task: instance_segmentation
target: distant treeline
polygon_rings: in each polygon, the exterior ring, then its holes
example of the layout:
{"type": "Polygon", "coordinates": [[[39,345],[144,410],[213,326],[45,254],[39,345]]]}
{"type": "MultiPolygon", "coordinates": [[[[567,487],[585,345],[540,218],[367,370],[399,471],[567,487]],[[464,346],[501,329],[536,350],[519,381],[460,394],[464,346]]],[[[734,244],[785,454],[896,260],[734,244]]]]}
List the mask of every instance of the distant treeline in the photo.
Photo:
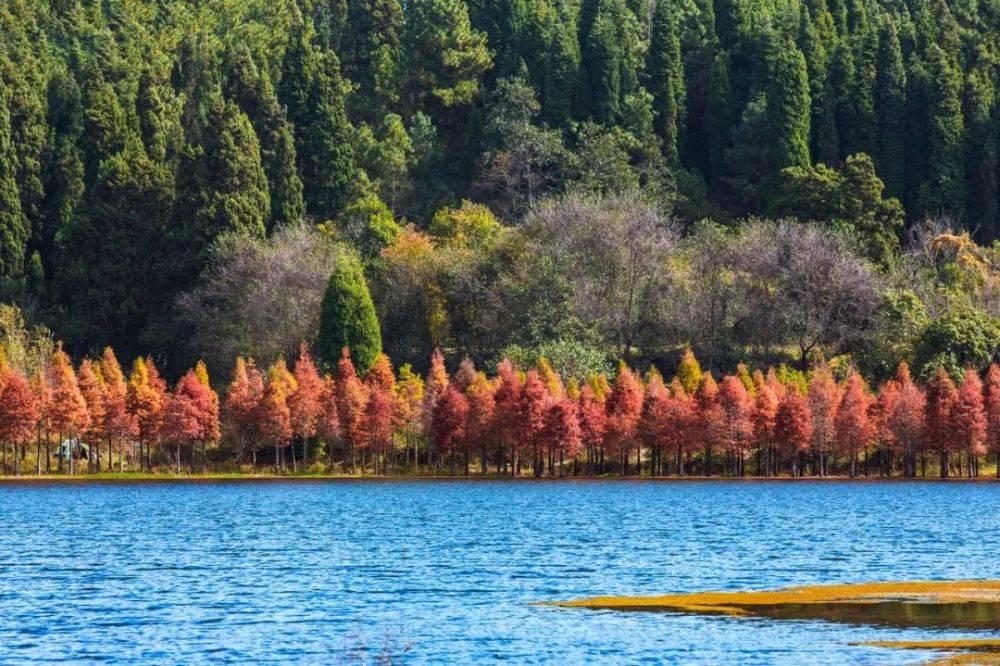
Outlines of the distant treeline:
{"type": "MultiPolygon", "coordinates": [[[[851,236],[865,259],[887,272],[895,264],[905,226],[945,217],[952,241],[933,260],[962,251],[976,259],[961,269],[993,281],[987,245],[1000,235],[998,76],[1000,33],[992,4],[928,0],[468,0],[5,0],[0,7],[0,296],[57,332],[75,356],[98,353],[108,343],[131,358],[155,349],[170,378],[205,350],[183,348],[197,323],[178,314],[178,298],[210,277],[232,233],[258,242],[304,220],[362,255],[367,280],[381,284],[377,304],[388,351],[422,365],[436,345],[453,357],[495,362],[504,346],[536,347],[568,340],[648,359],[666,348],[708,339],[712,360],[745,352],[739,345],[663,325],[655,304],[643,304],[645,339],[634,334],[640,285],[628,284],[626,326],[592,325],[580,280],[608,255],[607,248],[558,243],[563,223],[595,237],[592,226],[617,215],[607,200],[638,191],[661,216],[647,224],[661,242],[664,226],[686,235],[703,218],[734,227],[751,215],[813,220],[851,236]],[[422,295],[392,290],[415,275],[433,285],[422,295]],[[569,195],[590,203],[590,213],[565,205],[544,207],[569,195]],[[383,262],[382,252],[401,238],[405,244],[383,262]],[[460,225],[487,219],[494,227],[460,225]]],[[[698,281],[678,280],[685,289],[712,289],[713,266],[688,266],[698,281]]],[[[882,311],[908,306],[906,294],[890,294],[882,311]]],[[[934,288],[965,274],[934,269],[934,288]]],[[[633,231],[613,220],[613,243],[643,244],[614,234],[633,231]]],[[[927,304],[927,317],[939,317],[943,308],[927,304]]],[[[813,345],[786,338],[777,347],[813,345]]],[[[267,303],[296,303],[285,293],[267,303]]]]}
{"type": "Polygon", "coordinates": [[[544,358],[525,372],[506,359],[491,378],[466,359],[450,376],[440,353],[434,353],[425,379],[403,366],[397,375],[386,355],[377,353],[367,374],[360,377],[345,347],[333,374],[321,375],[304,343],[291,371],[282,359],[263,371],[251,360],[239,358],[221,402],[202,362],[169,389],[150,359],[137,358],[127,379],[110,347],[99,360],[85,359],[76,370],[60,346],[29,380],[4,359],[0,367],[0,432],[4,474],[117,471],[257,471],[265,464],[277,473],[302,471],[359,474],[445,473],[552,476],[602,475],[830,475],[927,476],[929,458],[940,474],[976,477],[986,454],[1000,455],[1000,367],[991,364],[984,379],[970,369],[957,387],[942,368],[925,385],[914,382],[905,363],[875,394],[853,369],[821,365],[808,374],[785,367],[751,372],[744,366],[717,382],[687,350],[669,384],[654,367],[643,376],[622,363],[613,376],[597,373],[564,381],[544,358]]]}

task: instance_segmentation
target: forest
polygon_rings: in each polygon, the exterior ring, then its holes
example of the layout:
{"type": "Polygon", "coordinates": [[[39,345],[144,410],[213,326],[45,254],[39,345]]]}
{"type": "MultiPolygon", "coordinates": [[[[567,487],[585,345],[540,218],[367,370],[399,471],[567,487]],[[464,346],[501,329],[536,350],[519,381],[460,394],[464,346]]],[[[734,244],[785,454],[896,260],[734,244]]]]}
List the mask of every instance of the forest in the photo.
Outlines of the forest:
{"type": "MultiPolygon", "coordinates": [[[[387,360],[416,377],[433,370],[438,353],[454,374],[469,362],[492,377],[547,367],[569,385],[602,376],[616,386],[622,359],[648,395],[655,376],[673,376],[689,352],[716,378],[738,376],[740,367],[795,373],[801,397],[829,369],[843,385],[890,386],[903,362],[927,390],[945,378],[958,388],[1000,361],[1000,183],[998,175],[1000,5],[946,0],[501,0],[9,0],[0,5],[0,337],[10,372],[35,385],[89,364],[99,385],[122,383],[99,361],[108,347],[155,370],[153,378],[199,394],[211,368],[224,405],[241,366],[280,369],[307,341],[320,375],[340,376],[341,349],[349,347],[362,385],[387,360]]],[[[421,461],[439,463],[431,427],[423,423],[421,461]]],[[[751,469],[764,471],[791,462],[786,452],[751,469]]],[[[636,456],[640,468],[681,469],[636,456]]],[[[765,382],[741,382],[756,401],[765,382]]],[[[979,458],[965,447],[966,469],[979,458]]],[[[139,435],[135,446],[159,448],[139,435]]]]}

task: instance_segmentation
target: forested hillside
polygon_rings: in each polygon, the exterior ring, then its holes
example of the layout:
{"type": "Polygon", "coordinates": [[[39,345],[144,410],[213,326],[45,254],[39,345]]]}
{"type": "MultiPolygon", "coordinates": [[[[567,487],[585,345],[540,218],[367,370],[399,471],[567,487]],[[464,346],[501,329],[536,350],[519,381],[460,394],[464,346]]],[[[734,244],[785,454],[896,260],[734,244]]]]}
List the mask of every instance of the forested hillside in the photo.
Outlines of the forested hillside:
{"type": "MultiPolygon", "coordinates": [[[[690,343],[710,367],[733,367],[738,360],[808,365],[810,358],[848,354],[867,375],[885,379],[904,358],[926,379],[942,364],[957,378],[998,358],[1000,253],[989,245],[1000,236],[998,69],[1000,5],[993,0],[501,0],[8,0],[0,5],[0,267],[4,300],[17,303],[32,323],[45,324],[78,356],[112,345],[127,357],[153,353],[173,377],[200,355],[223,370],[240,353],[267,363],[317,336],[324,290],[335,283],[374,302],[385,350],[396,362],[424,363],[434,347],[487,364],[505,356],[528,365],[545,355],[568,376],[603,370],[616,355],[641,363],[665,359],[690,343]]],[[[349,316],[330,306],[322,317],[349,316]]]]}

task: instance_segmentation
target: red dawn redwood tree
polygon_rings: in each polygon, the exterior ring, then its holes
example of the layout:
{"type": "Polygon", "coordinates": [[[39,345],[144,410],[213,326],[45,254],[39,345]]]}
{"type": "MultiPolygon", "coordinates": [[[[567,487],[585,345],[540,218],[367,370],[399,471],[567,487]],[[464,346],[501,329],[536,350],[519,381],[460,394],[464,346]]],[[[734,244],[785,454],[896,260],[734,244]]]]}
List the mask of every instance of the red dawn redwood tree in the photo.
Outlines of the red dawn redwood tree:
{"type": "Polygon", "coordinates": [[[475,376],[465,389],[465,395],[469,405],[468,422],[466,428],[466,465],[468,469],[468,455],[473,444],[478,444],[480,459],[480,474],[487,474],[489,444],[496,436],[494,419],[496,407],[495,396],[497,384],[489,380],[483,372],[477,372],[475,376]]]}
{"type": "Polygon", "coordinates": [[[163,434],[165,439],[175,444],[175,459],[177,475],[181,470],[181,445],[186,444],[191,447],[191,465],[189,469],[193,474],[196,445],[202,444],[202,457],[205,458],[204,446],[209,441],[216,441],[219,436],[218,401],[217,397],[208,384],[207,373],[202,366],[184,374],[167,398],[163,413],[163,434]]]}
{"type": "Polygon", "coordinates": [[[124,471],[123,448],[126,441],[139,433],[134,419],[128,412],[126,405],[128,386],[121,367],[111,347],[105,347],[100,362],[100,369],[103,380],[103,394],[104,416],[102,426],[102,434],[108,446],[108,472],[113,469],[113,452],[116,445],[119,449],[119,470],[124,471]]]}
{"type": "Polygon", "coordinates": [[[50,415],[52,426],[59,435],[60,447],[60,470],[62,465],[61,446],[64,437],[68,437],[70,444],[69,466],[70,474],[74,473],[74,453],[76,438],[89,426],[90,418],[85,400],[79,388],[78,382],[68,355],[59,346],[53,354],[52,363],[52,409],[50,415]]]}
{"type": "Polygon", "coordinates": [[[849,461],[850,477],[857,477],[857,461],[859,452],[866,451],[871,443],[875,433],[869,417],[869,411],[872,404],[871,396],[867,393],[864,381],[858,373],[851,371],[846,382],[837,412],[835,423],[836,440],[841,451],[845,453],[849,461]]]}
{"type": "Polygon", "coordinates": [[[368,398],[366,387],[358,377],[351,359],[350,350],[345,347],[337,367],[337,379],[336,392],[338,407],[338,416],[342,437],[350,446],[351,466],[352,475],[357,472],[357,450],[366,446],[364,427],[364,416],[365,408],[368,398]]]}
{"type": "Polygon", "coordinates": [[[987,422],[983,396],[983,385],[976,370],[969,368],[966,373],[959,387],[953,413],[955,436],[955,446],[961,461],[961,453],[964,449],[967,459],[967,475],[971,478],[978,475],[978,459],[985,451],[985,444],[987,432],[987,422]]]}
{"type": "Polygon", "coordinates": [[[688,395],[679,379],[675,377],[671,382],[669,408],[666,421],[666,433],[668,437],[664,444],[667,449],[673,451],[675,459],[675,470],[677,474],[684,475],[686,471],[686,464],[696,445],[695,431],[697,424],[696,405],[692,397],[688,395]]]}
{"type": "Polygon", "coordinates": [[[664,384],[661,375],[653,369],[645,389],[638,427],[639,438],[646,444],[650,452],[651,476],[657,476],[663,474],[662,453],[668,447],[673,425],[670,421],[671,401],[670,392],[664,384]]]}
{"type": "Polygon", "coordinates": [[[103,382],[90,358],[82,360],[77,372],[77,379],[81,394],[84,398],[90,417],[88,427],[81,434],[81,438],[87,443],[90,448],[88,456],[88,471],[92,471],[94,461],[98,463],[96,468],[99,472],[99,456],[95,455],[98,451],[103,431],[103,424],[105,415],[103,382]]]}
{"type": "Polygon", "coordinates": [[[733,475],[738,476],[745,474],[745,457],[749,450],[752,437],[752,401],[745,385],[738,376],[726,375],[719,386],[718,401],[722,417],[722,443],[731,456],[733,475]]]}
{"type": "Polygon", "coordinates": [[[257,413],[264,394],[264,377],[252,359],[246,360],[239,356],[235,364],[232,378],[227,390],[223,413],[224,417],[223,423],[226,436],[237,445],[237,461],[242,461],[249,449],[252,463],[256,467],[256,455],[259,435],[257,413]]]}
{"type": "Polygon", "coordinates": [[[317,435],[317,424],[321,413],[320,396],[323,384],[307,345],[301,343],[293,371],[296,387],[288,399],[293,433],[302,443],[302,459],[304,468],[308,469],[309,442],[317,435]]]}
{"type": "Polygon", "coordinates": [[[984,391],[984,407],[986,411],[987,425],[987,439],[988,449],[996,455],[997,465],[996,475],[1000,479],[1000,366],[992,363],[987,370],[984,391]]]}
{"type": "MultiPolygon", "coordinates": [[[[541,457],[541,446],[546,412],[551,399],[547,389],[541,380],[537,371],[531,370],[526,375],[524,383],[520,391],[516,414],[515,439],[517,443],[517,450],[524,451],[531,450],[533,455],[533,472],[534,476],[540,476],[543,470],[543,465],[541,457]]],[[[515,472],[516,475],[518,464],[516,453],[513,457],[515,472]]]]}
{"type": "Polygon", "coordinates": [[[40,368],[36,372],[31,381],[31,386],[39,412],[39,418],[37,422],[36,443],[36,474],[41,475],[41,459],[42,436],[44,432],[45,442],[46,473],[51,473],[51,457],[50,444],[52,397],[51,389],[45,371],[40,368]]]}
{"type": "Polygon", "coordinates": [[[272,445],[274,449],[274,465],[275,473],[281,473],[281,459],[280,450],[291,438],[293,434],[290,411],[288,405],[288,384],[281,372],[275,365],[268,370],[263,396],[257,411],[257,425],[256,430],[260,433],[263,443],[272,445]]]}
{"type": "Polygon", "coordinates": [[[448,386],[434,403],[431,420],[434,443],[442,459],[450,459],[452,475],[455,471],[455,453],[461,449],[466,430],[469,408],[468,402],[462,393],[453,386],[448,386]]]}
{"type": "MultiPolygon", "coordinates": [[[[638,444],[637,435],[643,400],[643,388],[641,383],[632,371],[622,362],[619,367],[614,384],[605,404],[608,418],[605,439],[607,448],[618,456],[622,472],[626,477],[629,473],[629,457],[633,446],[638,444]]],[[[641,475],[641,447],[637,446],[637,473],[641,475]]]]}
{"type": "MultiPolygon", "coordinates": [[[[545,416],[543,435],[549,449],[558,455],[558,473],[560,477],[565,476],[565,461],[566,457],[573,459],[578,454],[581,441],[581,430],[577,413],[577,403],[570,398],[562,398],[551,403],[545,416]]],[[[554,473],[550,465],[550,474],[554,473]]]]}
{"type": "Polygon", "coordinates": [[[714,448],[722,442],[724,437],[724,416],[718,401],[718,386],[711,373],[705,373],[694,396],[696,410],[697,436],[704,453],[703,472],[705,476],[711,476],[713,471],[712,458],[714,448]]]}
{"type": "Polygon", "coordinates": [[[332,376],[326,375],[323,379],[320,401],[321,412],[317,421],[317,433],[326,445],[328,469],[332,469],[334,458],[334,447],[341,439],[341,432],[337,399],[336,383],[332,376]]]}
{"type": "Polygon", "coordinates": [[[882,412],[882,420],[883,435],[902,456],[904,475],[911,478],[916,476],[916,468],[917,452],[921,449],[924,435],[925,398],[923,390],[913,381],[907,364],[904,362],[899,365],[895,379],[887,383],[887,388],[880,393],[890,396],[886,401],[886,408],[882,412]]]}
{"type": "Polygon", "coordinates": [[[510,361],[505,359],[498,365],[497,388],[494,394],[495,409],[494,414],[494,430],[498,447],[496,461],[499,473],[506,452],[511,463],[511,476],[517,476],[518,454],[518,439],[517,432],[519,420],[520,399],[522,387],[519,375],[515,367],[510,361]]]}
{"type": "Polygon", "coordinates": [[[926,383],[925,418],[925,435],[928,446],[939,454],[940,464],[940,474],[943,479],[949,476],[949,454],[957,435],[954,430],[954,407],[958,397],[957,391],[949,375],[943,368],[939,367],[934,376],[926,383]]]}
{"type": "Polygon", "coordinates": [[[24,447],[34,434],[39,418],[38,402],[29,384],[19,372],[8,368],[4,370],[0,382],[0,443],[4,448],[4,470],[6,474],[6,452],[8,443],[13,446],[14,471],[15,475],[21,474],[20,461],[23,456],[24,447]]]}
{"type": "MultiPolygon", "coordinates": [[[[449,385],[449,376],[446,369],[443,355],[437,347],[432,354],[430,365],[424,385],[423,398],[423,413],[426,432],[430,433],[432,417],[435,403],[449,385]]],[[[434,453],[432,449],[428,463],[433,464],[434,453]]]]}
{"type": "Polygon", "coordinates": [[[769,476],[774,472],[774,452],[776,417],[779,405],[779,401],[771,385],[762,381],[757,390],[751,415],[754,440],[757,452],[757,473],[769,476]]]}
{"type": "Polygon", "coordinates": [[[774,439],[784,457],[791,461],[792,475],[797,477],[800,473],[800,462],[801,456],[808,448],[809,442],[812,436],[812,419],[808,402],[795,385],[790,385],[780,399],[775,417],[774,434],[774,439]]]}
{"type": "Polygon", "coordinates": [[[580,423],[583,443],[587,451],[587,463],[586,472],[588,476],[593,475],[595,466],[603,467],[603,443],[607,428],[607,418],[604,405],[597,397],[591,385],[584,385],[577,400],[578,408],[578,418],[580,423]]]}
{"type": "MultiPolygon", "coordinates": [[[[368,446],[373,452],[375,472],[379,474],[379,460],[381,455],[383,472],[385,471],[388,454],[391,449],[396,420],[395,376],[390,361],[385,354],[381,353],[376,356],[375,361],[366,378],[368,399],[366,403],[364,415],[364,430],[368,446]]],[[[364,458],[361,466],[364,468],[364,458]]]]}
{"type": "Polygon", "coordinates": [[[814,473],[824,477],[827,472],[827,456],[835,439],[835,422],[840,400],[840,390],[831,373],[828,366],[822,365],[815,371],[809,385],[808,400],[812,417],[812,427],[813,431],[811,443],[813,452],[815,456],[814,473]]]}

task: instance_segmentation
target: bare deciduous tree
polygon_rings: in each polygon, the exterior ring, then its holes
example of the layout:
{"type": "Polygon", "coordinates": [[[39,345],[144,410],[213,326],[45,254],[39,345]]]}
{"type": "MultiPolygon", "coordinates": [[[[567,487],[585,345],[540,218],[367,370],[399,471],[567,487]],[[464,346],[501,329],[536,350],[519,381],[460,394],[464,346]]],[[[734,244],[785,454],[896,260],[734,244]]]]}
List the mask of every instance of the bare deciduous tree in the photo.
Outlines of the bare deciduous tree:
{"type": "Polygon", "coordinates": [[[281,355],[293,356],[300,341],[313,339],[317,330],[322,297],[338,252],[337,245],[321,233],[305,225],[295,225],[280,229],[271,239],[261,239],[240,235],[224,235],[216,244],[212,261],[194,289],[179,296],[178,305],[182,318],[194,329],[189,345],[219,372],[225,371],[237,355],[252,356],[265,365],[281,355]]]}

